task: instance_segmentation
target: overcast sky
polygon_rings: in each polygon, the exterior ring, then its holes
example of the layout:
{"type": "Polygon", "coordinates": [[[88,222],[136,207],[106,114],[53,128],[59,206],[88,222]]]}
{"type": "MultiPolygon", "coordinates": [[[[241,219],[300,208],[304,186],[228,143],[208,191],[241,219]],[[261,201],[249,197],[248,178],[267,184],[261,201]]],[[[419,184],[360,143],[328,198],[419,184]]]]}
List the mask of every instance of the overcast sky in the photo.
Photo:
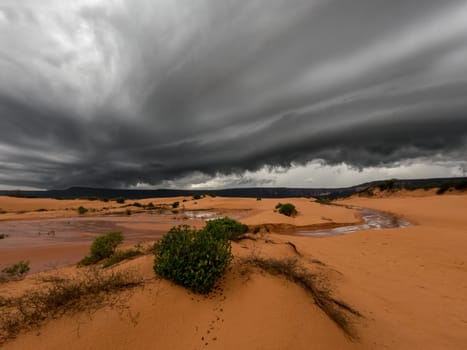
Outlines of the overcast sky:
{"type": "Polygon", "coordinates": [[[212,188],[247,186],[280,186],[339,187],[376,179],[463,176],[467,169],[467,0],[253,0],[247,1],[217,0],[0,0],[0,188],[63,188],[71,186],[212,188]]]}

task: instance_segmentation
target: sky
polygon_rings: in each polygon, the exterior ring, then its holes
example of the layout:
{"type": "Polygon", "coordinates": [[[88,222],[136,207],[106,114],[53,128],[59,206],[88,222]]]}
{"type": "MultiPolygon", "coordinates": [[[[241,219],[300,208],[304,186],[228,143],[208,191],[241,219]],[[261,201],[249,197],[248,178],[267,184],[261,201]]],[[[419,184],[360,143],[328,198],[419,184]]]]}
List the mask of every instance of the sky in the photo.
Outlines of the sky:
{"type": "Polygon", "coordinates": [[[379,179],[465,176],[467,169],[467,0],[253,0],[247,1],[217,0],[0,0],[0,189],[32,188],[45,189],[79,186],[126,188],[216,188],[266,186],[297,187],[341,187],[379,179]]]}

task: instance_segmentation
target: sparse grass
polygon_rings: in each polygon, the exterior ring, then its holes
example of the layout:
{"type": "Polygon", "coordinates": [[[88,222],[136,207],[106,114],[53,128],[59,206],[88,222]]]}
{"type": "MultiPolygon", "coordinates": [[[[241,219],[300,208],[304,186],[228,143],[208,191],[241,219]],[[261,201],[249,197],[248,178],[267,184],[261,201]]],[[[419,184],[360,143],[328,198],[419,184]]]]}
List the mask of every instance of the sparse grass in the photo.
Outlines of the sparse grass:
{"type": "Polygon", "coordinates": [[[142,255],[144,253],[140,250],[136,249],[128,249],[121,251],[117,251],[111,255],[108,259],[106,259],[103,265],[104,269],[105,268],[112,266],[121,262],[122,261],[131,259],[138,256],[142,255]]]}
{"type": "Polygon", "coordinates": [[[114,305],[119,301],[119,297],[116,293],[142,285],[143,281],[141,277],[134,273],[126,272],[104,272],[95,268],[84,272],[80,277],[73,279],[62,278],[50,279],[50,285],[45,288],[29,290],[19,297],[0,297],[0,345],[14,338],[21,332],[37,328],[49,320],[58,318],[65,314],[73,314],[78,312],[91,311],[110,305],[114,305]]]}
{"type": "Polygon", "coordinates": [[[333,298],[330,291],[320,286],[317,282],[317,276],[307,270],[294,259],[288,259],[284,260],[269,258],[263,258],[256,256],[252,256],[242,260],[243,267],[244,265],[258,268],[272,275],[283,277],[304,289],[308,294],[312,296],[315,303],[338,327],[342,329],[347,336],[351,339],[359,339],[354,331],[350,322],[349,316],[362,316],[360,313],[344,302],[333,298]]]}
{"type": "Polygon", "coordinates": [[[20,261],[16,263],[6,267],[1,270],[0,277],[0,282],[4,282],[13,280],[17,280],[23,278],[28,271],[30,270],[29,261],[20,261]]]}

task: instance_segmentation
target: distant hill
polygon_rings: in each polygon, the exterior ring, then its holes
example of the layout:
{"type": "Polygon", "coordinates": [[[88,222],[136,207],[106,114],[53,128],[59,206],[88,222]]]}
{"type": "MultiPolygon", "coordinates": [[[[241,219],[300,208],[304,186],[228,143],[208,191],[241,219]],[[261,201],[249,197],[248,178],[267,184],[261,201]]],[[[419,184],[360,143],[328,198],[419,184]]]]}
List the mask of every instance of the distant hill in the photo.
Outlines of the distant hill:
{"type": "Polygon", "coordinates": [[[209,190],[174,190],[168,189],[146,190],[112,189],[84,187],[73,187],[62,190],[34,191],[0,191],[0,195],[20,197],[47,198],[67,199],[86,198],[96,199],[105,198],[116,198],[121,197],[131,199],[135,199],[184,196],[207,195],[227,197],[268,198],[307,197],[327,198],[331,199],[351,196],[353,194],[369,192],[373,189],[388,190],[406,189],[408,190],[438,188],[445,189],[453,188],[462,189],[467,189],[467,177],[453,178],[415,179],[395,179],[380,181],[375,181],[345,188],[265,188],[261,187],[249,188],[240,188],[209,190]]]}

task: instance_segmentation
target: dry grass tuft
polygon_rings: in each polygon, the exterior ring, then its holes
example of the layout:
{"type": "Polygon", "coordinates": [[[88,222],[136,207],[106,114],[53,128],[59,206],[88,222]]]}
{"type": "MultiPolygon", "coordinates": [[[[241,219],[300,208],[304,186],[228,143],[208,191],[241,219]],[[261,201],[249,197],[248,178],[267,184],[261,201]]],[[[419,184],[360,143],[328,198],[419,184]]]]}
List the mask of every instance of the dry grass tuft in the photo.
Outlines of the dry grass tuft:
{"type": "Polygon", "coordinates": [[[96,269],[90,269],[83,272],[81,276],[73,279],[63,278],[48,278],[49,287],[31,290],[18,297],[8,297],[0,296],[0,345],[11,339],[15,338],[21,332],[36,328],[49,320],[58,318],[65,314],[71,314],[79,312],[96,310],[102,307],[116,304],[120,297],[119,292],[143,285],[143,279],[136,274],[128,272],[106,272],[96,269]]]}
{"type": "Polygon", "coordinates": [[[313,297],[315,303],[339,328],[343,330],[348,337],[353,340],[357,340],[358,338],[350,322],[350,316],[354,316],[363,317],[360,313],[344,302],[333,298],[330,291],[320,286],[318,282],[318,276],[308,271],[295,259],[287,259],[283,260],[271,258],[264,258],[256,256],[252,256],[242,260],[243,264],[249,266],[258,268],[272,275],[284,277],[288,280],[301,287],[309,294],[313,297]]]}

